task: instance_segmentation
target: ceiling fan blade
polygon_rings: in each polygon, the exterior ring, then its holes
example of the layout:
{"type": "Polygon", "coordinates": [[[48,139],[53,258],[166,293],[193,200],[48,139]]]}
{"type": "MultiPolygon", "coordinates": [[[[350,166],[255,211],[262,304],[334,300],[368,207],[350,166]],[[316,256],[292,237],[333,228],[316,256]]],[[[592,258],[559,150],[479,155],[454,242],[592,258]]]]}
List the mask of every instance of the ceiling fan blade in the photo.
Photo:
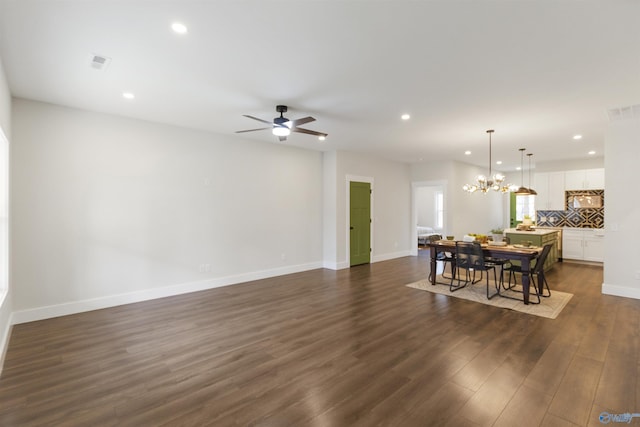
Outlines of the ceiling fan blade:
{"type": "Polygon", "coordinates": [[[250,132],[263,130],[272,129],[272,127],[264,127],[266,128],[261,128],[245,130],[237,131],[234,133],[239,133],[250,132]]]}
{"type": "Polygon", "coordinates": [[[296,127],[291,129],[292,132],[296,132],[313,135],[318,136],[322,136],[326,137],[328,134],[321,132],[319,132],[302,128],[301,128],[296,127]]]}
{"type": "Polygon", "coordinates": [[[263,123],[271,125],[274,124],[270,121],[268,121],[249,115],[242,115],[245,117],[262,122],[263,123]]]}
{"type": "Polygon", "coordinates": [[[309,116],[303,118],[292,120],[290,121],[291,125],[290,127],[294,127],[308,123],[317,120],[314,118],[309,116]]]}
{"type": "Polygon", "coordinates": [[[287,139],[287,137],[285,136],[279,136],[279,141],[286,141],[287,139]]]}

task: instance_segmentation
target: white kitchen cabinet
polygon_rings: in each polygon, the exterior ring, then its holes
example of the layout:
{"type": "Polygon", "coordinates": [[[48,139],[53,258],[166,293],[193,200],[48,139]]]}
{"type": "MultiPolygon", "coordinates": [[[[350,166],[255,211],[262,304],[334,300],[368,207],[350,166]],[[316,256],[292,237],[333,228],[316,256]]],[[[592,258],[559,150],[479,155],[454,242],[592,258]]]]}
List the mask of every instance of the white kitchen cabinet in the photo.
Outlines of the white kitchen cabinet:
{"type": "Polygon", "coordinates": [[[600,262],[604,261],[604,229],[569,229],[565,228],[563,231],[563,238],[562,255],[563,259],[572,260],[578,260],[600,262]]]}
{"type": "Polygon", "coordinates": [[[562,248],[562,259],[582,260],[584,258],[583,241],[584,239],[582,230],[569,230],[571,229],[563,229],[562,248]]]}
{"type": "Polygon", "coordinates": [[[584,260],[587,261],[604,262],[604,232],[599,229],[587,229],[584,233],[584,260]]]}
{"type": "Polygon", "coordinates": [[[604,189],[604,169],[588,169],[586,170],[574,170],[565,172],[565,190],[585,190],[604,189]]]}
{"type": "Polygon", "coordinates": [[[534,189],[538,194],[535,199],[535,206],[536,210],[565,210],[565,172],[544,172],[534,174],[534,189]]]}

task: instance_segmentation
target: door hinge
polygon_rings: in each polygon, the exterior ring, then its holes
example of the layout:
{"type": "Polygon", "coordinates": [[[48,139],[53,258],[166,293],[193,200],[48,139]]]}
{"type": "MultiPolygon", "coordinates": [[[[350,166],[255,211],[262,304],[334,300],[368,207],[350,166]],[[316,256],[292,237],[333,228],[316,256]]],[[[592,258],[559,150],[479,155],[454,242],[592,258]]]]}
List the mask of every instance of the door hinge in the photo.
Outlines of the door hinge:
{"type": "Polygon", "coordinates": [[[372,189],[370,189],[370,194],[372,194],[372,189]]]}
{"type": "Polygon", "coordinates": [[[370,225],[372,223],[372,219],[370,217],[370,225]]]}
{"type": "Polygon", "coordinates": [[[370,254],[372,252],[372,248],[370,248],[370,254]]]}

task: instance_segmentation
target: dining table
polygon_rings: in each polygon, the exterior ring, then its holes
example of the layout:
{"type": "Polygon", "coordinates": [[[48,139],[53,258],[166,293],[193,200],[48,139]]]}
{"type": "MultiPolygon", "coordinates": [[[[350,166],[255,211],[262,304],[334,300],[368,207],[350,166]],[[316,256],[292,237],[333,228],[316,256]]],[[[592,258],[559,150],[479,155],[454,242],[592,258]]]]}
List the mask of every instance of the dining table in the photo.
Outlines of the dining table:
{"type": "MultiPolygon", "coordinates": [[[[521,265],[522,276],[523,304],[529,304],[530,288],[530,280],[531,262],[538,257],[542,250],[542,247],[526,247],[522,245],[500,245],[487,243],[483,243],[481,246],[485,257],[505,259],[512,261],[519,261],[521,265]]],[[[430,266],[432,274],[430,276],[432,285],[436,285],[436,269],[438,253],[445,252],[455,254],[456,250],[456,242],[453,240],[440,240],[431,242],[426,245],[430,248],[430,266]]],[[[455,255],[452,262],[452,267],[455,272],[455,255]]]]}

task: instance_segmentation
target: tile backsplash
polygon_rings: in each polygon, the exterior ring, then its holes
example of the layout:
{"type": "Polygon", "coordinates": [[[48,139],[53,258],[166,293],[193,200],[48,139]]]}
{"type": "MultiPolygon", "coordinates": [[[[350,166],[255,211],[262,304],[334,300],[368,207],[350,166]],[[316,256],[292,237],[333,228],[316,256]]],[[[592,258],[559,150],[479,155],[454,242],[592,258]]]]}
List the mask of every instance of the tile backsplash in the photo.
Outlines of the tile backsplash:
{"type": "Polygon", "coordinates": [[[565,192],[565,211],[548,211],[540,210],[536,212],[536,223],[538,226],[561,227],[590,228],[604,228],[604,190],[574,190],[565,192]],[[598,208],[573,208],[569,202],[577,195],[600,196],[602,201],[602,207],[598,208]]]}

